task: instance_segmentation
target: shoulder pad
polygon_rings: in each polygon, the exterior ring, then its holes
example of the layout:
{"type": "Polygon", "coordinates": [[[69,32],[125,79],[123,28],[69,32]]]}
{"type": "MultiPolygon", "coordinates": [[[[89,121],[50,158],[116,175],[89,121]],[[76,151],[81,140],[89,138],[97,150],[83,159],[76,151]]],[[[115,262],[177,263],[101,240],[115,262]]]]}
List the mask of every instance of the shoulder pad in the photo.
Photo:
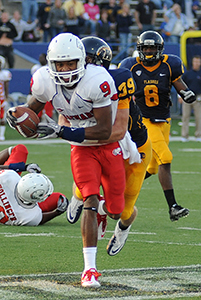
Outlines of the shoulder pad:
{"type": "Polygon", "coordinates": [[[132,69],[130,68],[137,63],[138,63],[136,58],[130,57],[128,57],[121,61],[118,67],[118,68],[122,68],[123,67],[128,69],[132,69]]]}

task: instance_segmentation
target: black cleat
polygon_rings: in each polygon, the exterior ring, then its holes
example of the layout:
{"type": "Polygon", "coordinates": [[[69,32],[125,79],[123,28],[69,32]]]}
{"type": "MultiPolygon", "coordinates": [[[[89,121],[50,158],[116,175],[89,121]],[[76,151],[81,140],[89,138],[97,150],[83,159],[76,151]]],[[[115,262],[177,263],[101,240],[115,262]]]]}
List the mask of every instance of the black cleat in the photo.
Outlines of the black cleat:
{"type": "Polygon", "coordinates": [[[176,205],[173,205],[169,211],[170,216],[170,220],[172,221],[176,221],[180,219],[179,218],[187,216],[189,214],[189,210],[186,208],[184,208],[179,205],[175,204],[176,205]]]}

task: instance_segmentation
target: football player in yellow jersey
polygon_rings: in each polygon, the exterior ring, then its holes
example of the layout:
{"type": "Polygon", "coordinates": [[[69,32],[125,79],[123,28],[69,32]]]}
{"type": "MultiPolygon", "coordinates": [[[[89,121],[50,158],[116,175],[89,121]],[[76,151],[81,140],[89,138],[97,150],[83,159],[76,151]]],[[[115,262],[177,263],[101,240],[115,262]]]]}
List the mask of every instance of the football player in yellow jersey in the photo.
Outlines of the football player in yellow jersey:
{"type": "MultiPolygon", "coordinates": [[[[128,69],[121,68],[123,69],[108,70],[115,82],[119,98],[119,102],[116,119],[112,129],[111,138],[105,142],[110,142],[120,140],[125,136],[125,127],[127,127],[132,139],[136,144],[138,150],[141,155],[141,161],[132,164],[131,159],[125,159],[124,162],[126,173],[125,206],[121,216],[116,225],[114,233],[107,246],[107,251],[109,255],[114,256],[122,249],[126,241],[131,226],[137,215],[137,209],[135,205],[143,183],[146,172],[146,169],[151,159],[151,143],[148,137],[146,128],[142,121],[141,113],[133,98],[135,87],[131,73],[128,69]]],[[[87,37],[82,39],[87,55],[87,62],[97,65],[103,65],[107,70],[112,59],[112,53],[110,48],[102,39],[95,37],[87,37]]],[[[82,210],[83,203],[78,200],[82,200],[82,196],[78,189],[74,186],[74,195],[71,200],[67,214],[67,218],[70,223],[74,223],[78,220],[82,210]]],[[[104,200],[99,201],[98,216],[97,214],[98,222],[99,240],[104,236],[106,228],[106,213],[104,209],[104,200]]]]}
{"type": "Polygon", "coordinates": [[[189,214],[189,210],[177,204],[174,193],[172,181],[171,170],[172,154],[169,148],[170,121],[171,123],[170,112],[171,101],[170,98],[170,91],[173,84],[177,92],[183,99],[187,103],[193,103],[196,99],[194,93],[188,88],[181,78],[184,72],[184,68],[181,60],[178,56],[172,55],[163,55],[164,46],[164,42],[160,34],[154,31],[146,31],[139,36],[137,42],[137,48],[139,57],[125,59],[120,63],[120,67],[128,68],[131,71],[136,84],[135,99],[143,115],[143,122],[146,126],[148,130],[148,134],[152,143],[152,159],[148,167],[145,179],[154,174],[158,173],[159,180],[169,207],[170,221],[176,221],[180,218],[189,214]]]}

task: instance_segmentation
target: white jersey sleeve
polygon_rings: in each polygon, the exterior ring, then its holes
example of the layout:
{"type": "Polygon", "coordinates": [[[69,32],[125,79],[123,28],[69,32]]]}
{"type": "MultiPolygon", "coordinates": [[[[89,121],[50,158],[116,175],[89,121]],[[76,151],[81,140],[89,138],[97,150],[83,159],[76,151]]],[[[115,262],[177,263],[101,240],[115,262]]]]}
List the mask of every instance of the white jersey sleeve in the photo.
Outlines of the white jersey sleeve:
{"type": "Polygon", "coordinates": [[[41,222],[42,218],[42,211],[37,204],[33,207],[29,208],[25,208],[25,206],[21,206],[16,197],[15,192],[16,186],[21,178],[15,171],[11,170],[1,170],[0,173],[0,224],[7,225],[13,225],[20,226],[18,225],[37,226],[41,222]]]}
{"type": "Polygon", "coordinates": [[[43,103],[45,103],[52,100],[54,96],[56,93],[56,86],[51,78],[50,79],[49,68],[46,66],[40,68],[33,74],[31,82],[31,87],[32,95],[39,101],[43,103]]]}
{"type": "Polygon", "coordinates": [[[12,73],[8,70],[1,70],[0,73],[0,80],[3,81],[10,81],[12,78],[12,73]]]}

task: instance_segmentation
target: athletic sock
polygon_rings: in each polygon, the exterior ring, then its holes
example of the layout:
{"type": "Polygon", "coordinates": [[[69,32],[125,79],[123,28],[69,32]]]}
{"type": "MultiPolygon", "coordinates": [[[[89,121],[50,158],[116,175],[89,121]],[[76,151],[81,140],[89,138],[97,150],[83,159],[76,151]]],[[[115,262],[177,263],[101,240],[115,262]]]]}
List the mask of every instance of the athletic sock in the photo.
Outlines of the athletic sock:
{"type": "Polygon", "coordinates": [[[121,230],[125,230],[130,226],[125,226],[121,223],[121,219],[119,223],[119,227],[121,230]]]}
{"type": "Polygon", "coordinates": [[[167,203],[169,207],[170,210],[173,205],[177,205],[176,200],[174,194],[174,190],[172,189],[170,190],[165,190],[164,192],[167,203]]]}
{"type": "Polygon", "coordinates": [[[6,126],[4,125],[0,125],[0,140],[5,140],[5,134],[6,126]]]}
{"type": "Polygon", "coordinates": [[[92,268],[96,269],[96,259],[97,247],[85,247],[84,249],[83,247],[84,263],[84,271],[86,271],[92,268]]]}

